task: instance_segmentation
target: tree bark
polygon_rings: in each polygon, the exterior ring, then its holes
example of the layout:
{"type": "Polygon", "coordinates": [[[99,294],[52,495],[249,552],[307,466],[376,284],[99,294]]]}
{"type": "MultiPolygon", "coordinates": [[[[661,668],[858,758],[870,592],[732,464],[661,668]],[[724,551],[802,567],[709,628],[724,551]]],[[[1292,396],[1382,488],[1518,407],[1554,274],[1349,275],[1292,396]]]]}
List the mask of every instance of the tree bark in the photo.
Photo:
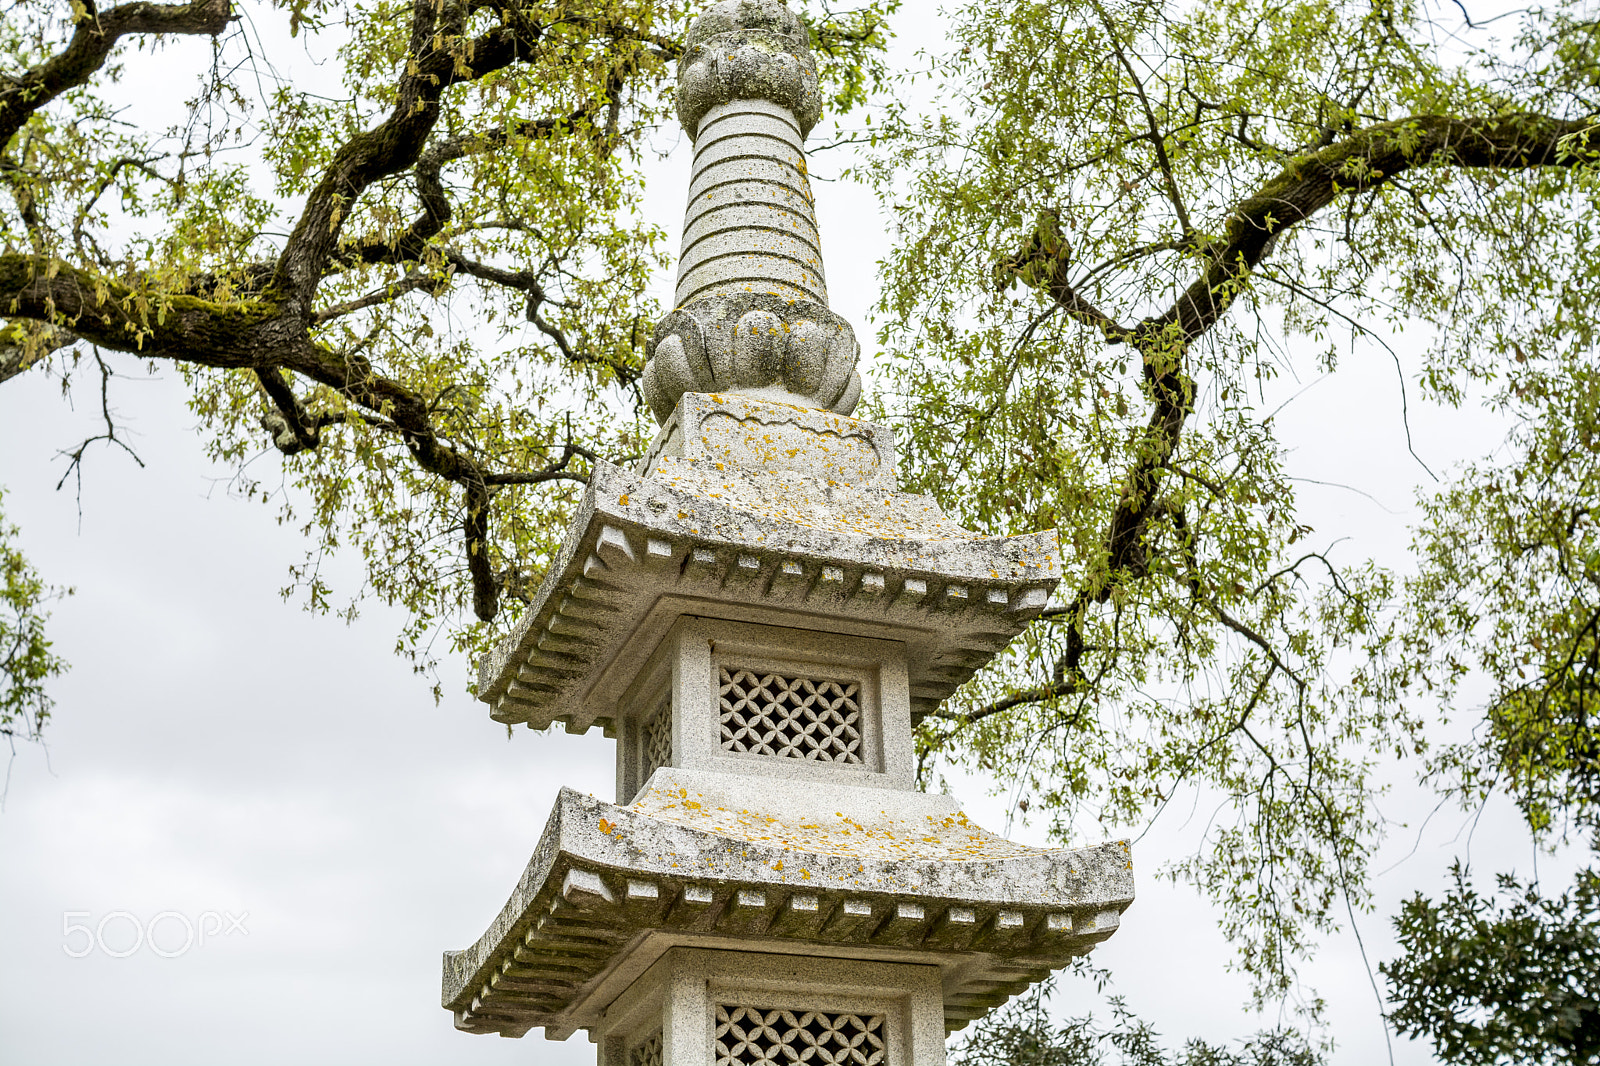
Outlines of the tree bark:
{"type": "Polygon", "coordinates": [[[85,9],[66,48],[0,89],[0,148],[5,148],[31,115],[67,90],[85,84],[103,65],[120,38],[134,34],[172,34],[217,36],[233,18],[230,0],[194,0],[186,4],[164,4],[141,2],[119,4],[104,12],[97,11],[93,0],[83,0],[85,9]]]}

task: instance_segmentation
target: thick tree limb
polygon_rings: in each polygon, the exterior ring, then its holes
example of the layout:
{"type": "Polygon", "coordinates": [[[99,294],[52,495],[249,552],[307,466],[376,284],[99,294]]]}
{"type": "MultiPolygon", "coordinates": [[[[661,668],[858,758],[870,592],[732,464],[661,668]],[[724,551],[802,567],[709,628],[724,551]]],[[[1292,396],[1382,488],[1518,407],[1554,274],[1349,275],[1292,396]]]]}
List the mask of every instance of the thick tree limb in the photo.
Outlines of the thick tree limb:
{"type": "Polygon", "coordinates": [[[231,0],[194,0],[189,4],[123,3],[100,13],[92,0],[83,0],[84,10],[65,49],[15,79],[6,78],[0,91],[0,153],[4,152],[14,136],[31,115],[69,89],[85,84],[103,65],[120,38],[134,34],[180,34],[217,36],[232,19],[231,0]]]}
{"type": "Polygon", "coordinates": [[[262,299],[232,305],[189,295],[165,295],[136,288],[123,282],[76,267],[62,260],[10,253],[0,255],[0,313],[57,325],[100,347],[157,358],[167,358],[212,367],[245,369],[273,363],[274,357],[296,347],[312,346],[304,329],[282,321],[276,303],[262,299]]]}
{"type": "Polygon", "coordinates": [[[339,249],[335,260],[370,264],[414,261],[422,256],[429,240],[440,233],[453,216],[453,210],[443,186],[441,171],[446,164],[469,156],[503,148],[515,138],[527,139],[544,138],[571,131],[578,123],[592,119],[592,111],[577,110],[567,117],[530,120],[519,123],[515,130],[494,130],[462,135],[436,143],[421,154],[414,167],[415,185],[422,210],[420,215],[401,233],[389,238],[364,238],[339,249]]]}
{"type": "Polygon", "coordinates": [[[355,135],[342,146],[307,199],[307,203],[278,260],[273,286],[284,293],[290,313],[309,319],[313,295],[337,246],[350,207],[371,184],[415,165],[440,115],[440,102],[445,90],[459,82],[472,80],[530,57],[543,35],[542,27],[531,21],[516,19],[516,26],[504,24],[470,40],[462,34],[469,5],[456,0],[413,0],[410,60],[397,85],[397,99],[389,118],[370,130],[355,135]]]}
{"type": "Polygon", "coordinates": [[[1200,336],[1220,319],[1240,291],[1239,283],[1265,256],[1272,238],[1306,220],[1344,193],[1370,190],[1407,171],[1427,167],[1452,166],[1514,170],[1592,165],[1600,160],[1600,116],[1569,120],[1534,114],[1513,114],[1483,118],[1423,115],[1370,126],[1316,152],[1295,159],[1229,213],[1224,243],[1210,253],[1210,264],[1166,313],[1141,324],[1140,333],[1150,336],[1175,325],[1187,341],[1200,336]],[[1596,144],[1586,148],[1582,142],[1592,135],[1596,144]]]}
{"type": "Polygon", "coordinates": [[[282,374],[285,369],[329,387],[368,413],[364,420],[399,437],[421,469],[463,487],[466,497],[463,531],[475,611],[480,619],[491,620],[498,611],[500,589],[488,557],[489,518],[493,495],[501,487],[562,480],[585,481],[570,465],[579,457],[593,461],[594,454],[569,439],[560,456],[539,471],[495,472],[436,435],[427,398],[374,371],[366,359],[350,357],[314,343],[303,328],[287,327],[278,308],[266,299],[228,306],[191,296],[156,298],[58,261],[0,254],[0,304],[25,317],[71,323],[73,336],[107,349],[205,366],[253,371],[276,409],[267,422],[276,446],[288,455],[317,446],[321,429],[344,420],[342,415],[312,416],[282,374]]]}
{"type": "Polygon", "coordinates": [[[466,483],[466,504],[464,522],[465,552],[473,589],[474,611],[479,619],[492,619],[498,612],[500,589],[489,562],[489,514],[491,494],[480,476],[466,483]]]}
{"type": "Polygon", "coordinates": [[[69,331],[50,326],[34,326],[35,333],[27,339],[16,341],[5,340],[0,342],[0,384],[22,373],[53,352],[76,343],[80,339],[69,331]]]}
{"type": "MultiPolygon", "coordinates": [[[[495,492],[504,487],[583,477],[571,468],[575,459],[594,457],[572,442],[542,471],[497,471],[438,434],[433,421],[432,399],[376,371],[360,348],[340,352],[317,340],[312,330],[329,320],[426,285],[426,271],[414,271],[398,285],[317,314],[313,304],[321,280],[355,265],[425,261],[432,250],[457,271],[528,294],[530,318],[574,361],[586,357],[538,311],[550,299],[531,271],[507,271],[469,259],[438,244],[452,213],[440,170],[454,159],[500,147],[517,138],[591,136],[614,142],[626,83],[638,70],[635,52],[642,48],[670,60],[682,49],[678,43],[621,25],[564,17],[566,24],[583,23],[595,39],[625,45],[592,104],[564,116],[525,122],[515,129],[454,137],[428,148],[449,87],[537,57],[547,28],[517,0],[489,6],[497,24],[474,37],[466,36],[467,17],[486,8],[477,0],[413,0],[409,7],[409,48],[396,76],[393,109],[384,121],[347,139],[321,174],[275,261],[194,277],[177,293],[135,275],[116,275],[43,255],[0,254],[0,315],[28,319],[103,349],[206,367],[254,372],[273,409],[264,419],[276,446],[288,454],[318,447],[322,429],[354,418],[400,438],[419,468],[464,489],[463,530],[475,610],[486,621],[498,610],[499,586],[488,559],[491,506],[495,492]],[[346,241],[342,229],[372,185],[412,168],[421,208],[419,218],[395,236],[346,241]],[[325,386],[347,401],[333,411],[312,412],[296,394],[297,377],[325,386]]],[[[125,3],[98,13],[91,1],[59,54],[0,84],[0,159],[34,112],[102,69],[120,38],[139,33],[219,34],[232,18],[230,0],[194,0],[190,4],[125,3]]],[[[32,359],[0,349],[0,379],[21,371],[32,359]]],[[[614,367],[627,380],[631,367],[614,367]]]]}
{"type": "Polygon", "coordinates": [[[287,455],[316,448],[320,442],[320,425],[308,417],[305,407],[294,394],[292,388],[277,369],[257,367],[253,372],[276,408],[276,417],[269,415],[263,418],[262,425],[273,433],[275,447],[287,455]]]}

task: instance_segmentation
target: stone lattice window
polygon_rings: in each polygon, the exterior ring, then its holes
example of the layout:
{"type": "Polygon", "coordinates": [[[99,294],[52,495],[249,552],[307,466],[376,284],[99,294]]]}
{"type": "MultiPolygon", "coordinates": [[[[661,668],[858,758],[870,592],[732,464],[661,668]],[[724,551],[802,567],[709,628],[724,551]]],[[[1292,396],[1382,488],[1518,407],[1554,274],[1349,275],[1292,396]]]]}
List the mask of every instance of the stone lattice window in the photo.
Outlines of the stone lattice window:
{"type": "Polygon", "coordinates": [[[642,761],[639,788],[643,785],[654,771],[670,762],[672,753],[672,706],[670,697],[643,726],[641,739],[642,761]]]}
{"type": "Polygon", "coordinates": [[[653,1035],[631,1048],[628,1058],[628,1066],[662,1066],[663,1059],[661,1030],[657,1030],[653,1035]]]}
{"type": "Polygon", "coordinates": [[[869,1066],[880,1066],[885,1060],[884,1028],[882,1015],[865,1015],[720,1004],[716,1007],[715,1066],[869,1066]]]}
{"type": "Polygon", "coordinates": [[[721,728],[721,746],[724,751],[849,764],[863,764],[862,719],[857,683],[755,672],[740,668],[720,667],[719,707],[721,728]]]}

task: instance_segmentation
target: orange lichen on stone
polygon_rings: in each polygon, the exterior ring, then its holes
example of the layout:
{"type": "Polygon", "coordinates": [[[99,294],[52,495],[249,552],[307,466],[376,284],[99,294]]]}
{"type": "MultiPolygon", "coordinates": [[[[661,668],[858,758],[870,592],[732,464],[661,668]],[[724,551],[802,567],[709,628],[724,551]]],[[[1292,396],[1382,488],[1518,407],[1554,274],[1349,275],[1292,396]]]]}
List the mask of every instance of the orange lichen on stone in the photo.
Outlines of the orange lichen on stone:
{"type": "Polygon", "coordinates": [[[781,814],[743,810],[730,818],[731,811],[706,809],[701,803],[686,798],[681,791],[650,791],[626,809],[660,820],[746,842],[762,843],[792,851],[857,858],[947,861],[997,860],[1042,853],[1046,850],[1015,843],[972,825],[962,813],[946,818],[900,816],[886,813],[869,824],[837,812],[837,822],[830,824],[785,819],[781,814]]]}

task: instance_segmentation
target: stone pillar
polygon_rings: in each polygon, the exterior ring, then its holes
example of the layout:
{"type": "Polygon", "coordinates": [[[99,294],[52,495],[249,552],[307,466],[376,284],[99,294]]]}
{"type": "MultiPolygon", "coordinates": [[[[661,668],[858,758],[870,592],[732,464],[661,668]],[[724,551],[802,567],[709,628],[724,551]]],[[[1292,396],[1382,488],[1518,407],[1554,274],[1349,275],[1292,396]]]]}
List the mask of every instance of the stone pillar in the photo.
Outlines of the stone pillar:
{"type": "Polygon", "coordinates": [[[945,1031],[939,967],[674,947],[613,1002],[598,1034],[599,1066],[714,1066],[719,1063],[838,1063],[844,1066],[943,1066],[945,1031]]]}
{"type": "Polygon", "coordinates": [[[860,397],[859,348],[850,325],[828,308],[822,255],[802,142],[820,117],[820,94],[807,30],[780,0],[723,0],[698,17],[689,29],[678,77],[678,113],[684,128],[695,140],[695,158],[680,259],[675,310],[660,322],[652,340],[641,387],[658,421],[665,424],[684,392],[752,394],[765,399],[850,414],[860,397]]]}
{"type": "Polygon", "coordinates": [[[600,1066],[766,1066],[797,1061],[852,1066],[945,1066],[943,1039],[1113,934],[1133,896],[1131,853],[1123,841],[1069,851],[1026,848],[973,826],[952,797],[916,791],[913,729],[1043,611],[1059,578],[1059,543],[1054,531],[991,538],[960,528],[931,497],[899,492],[894,430],[847,416],[861,391],[851,327],[829,310],[801,144],[821,111],[806,30],[779,0],[722,0],[693,22],[680,68],[679,110],[696,150],[676,309],[658,325],[642,384],[662,428],[636,471],[598,462],[564,543],[512,633],[481,663],[478,693],[495,721],[582,733],[597,726],[619,739],[616,804],[563,789],[528,866],[481,939],[443,957],[441,1001],[462,1031],[520,1036],[537,1027],[558,1041],[584,1029],[599,1043],[600,1066]]]}
{"type": "Polygon", "coordinates": [[[827,301],[820,244],[799,127],[789,109],[765,100],[738,100],[716,105],[705,114],[695,138],[695,155],[679,265],[676,302],[680,308],[706,296],[740,296],[751,291],[826,305],[827,301]]]}

